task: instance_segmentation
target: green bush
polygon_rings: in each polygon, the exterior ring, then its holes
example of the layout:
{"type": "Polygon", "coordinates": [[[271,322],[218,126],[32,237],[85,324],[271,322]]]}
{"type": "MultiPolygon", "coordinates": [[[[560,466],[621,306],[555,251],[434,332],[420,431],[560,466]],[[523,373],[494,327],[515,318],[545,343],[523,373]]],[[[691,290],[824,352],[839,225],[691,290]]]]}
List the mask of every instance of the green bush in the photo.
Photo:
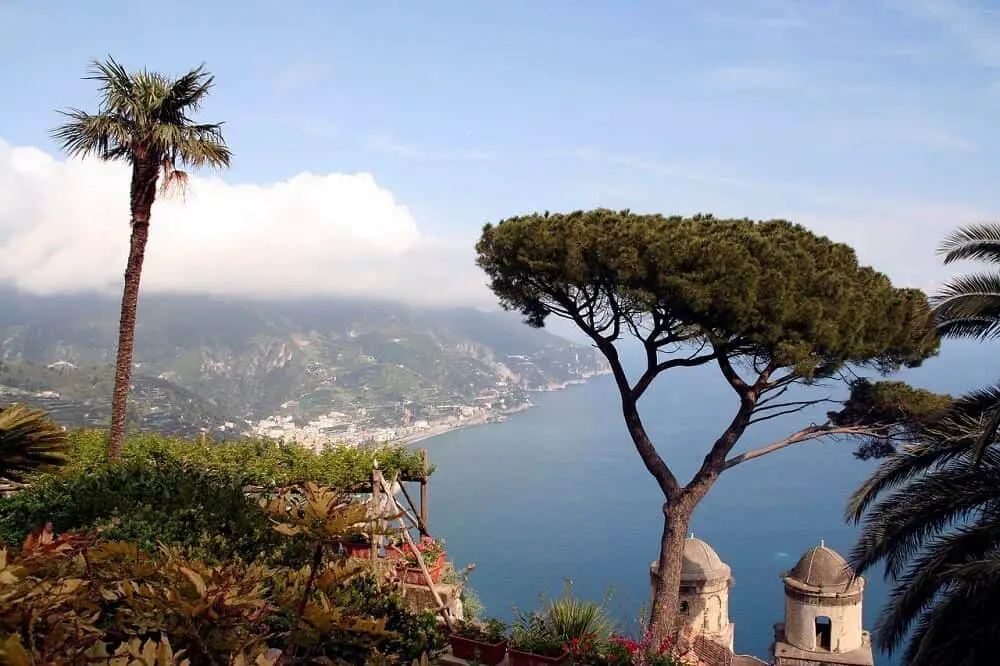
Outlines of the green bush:
{"type": "Polygon", "coordinates": [[[102,538],[127,541],[147,551],[155,551],[160,543],[180,548],[188,555],[214,563],[236,558],[246,561],[302,565],[309,553],[302,539],[286,538],[276,533],[261,507],[243,491],[247,479],[167,459],[152,459],[144,463],[134,460],[42,478],[17,494],[0,500],[0,541],[10,544],[21,543],[33,529],[50,521],[56,532],[102,530],[102,538]]]}
{"type": "MultiPolygon", "coordinates": [[[[142,462],[173,460],[192,463],[203,469],[239,476],[259,485],[283,485],[310,481],[348,491],[369,485],[375,459],[386,478],[392,479],[397,472],[403,479],[420,477],[423,473],[423,462],[418,452],[403,445],[391,444],[368,448],[339,445],[315,452],[297,444],[258,438],[252,438],[218,443],[210,442],[202,443],[151,433],[131,435],[124,446],[123,460],[142,462]]],[[[71,433],[66,469],[70,471],[90,471],[107,466],[107,432],[95,430],[78,430],[71,433]]]]}
{"type": "Polygon", "coordinates": [[[122,541],[100,540],[96,534],[66,534],[56,537],[49,527],[33,532],[20,550],[0,548],[0,663],[33,664],[107,663],[107,654],[149,651],[147,664],[275,664],[279,655],[281,664],[338,663],[353,666],[396,663],[439,654],[446,641],[432,613],[409,613],[394,586],[379,582],[364,563],[336,556],[332,547],[366,516],[366,505],[346,502],[344,496],[308,483],[300,487],[283,491],[261,507],[280,537],[305,539],[312,555],[305,567],[269,566],[232,561],[211,565],[165,548],[150,553],[122,541]]]}

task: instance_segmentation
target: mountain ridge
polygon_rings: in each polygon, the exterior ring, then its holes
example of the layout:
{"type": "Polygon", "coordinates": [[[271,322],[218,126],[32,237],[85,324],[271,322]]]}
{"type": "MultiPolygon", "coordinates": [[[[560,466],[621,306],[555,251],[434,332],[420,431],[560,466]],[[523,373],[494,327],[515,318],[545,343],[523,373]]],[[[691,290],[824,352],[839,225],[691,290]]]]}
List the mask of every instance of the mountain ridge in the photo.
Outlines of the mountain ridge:
{"type": "MultiPolygon", "coordinates": [[[[480,311],[472,308],[418,308],[400,303],[329,298],[282,300],[153,293],[140,299],[134,366],[134,422],[148,428],[150,415],[174,414],[182,431],[202,417],[216,430],[239,430],[267,419],[298,424],[329,416],[349,425],[386,428],[408,426],[453,415],[482,418],[528,405],[528,392],[583,380],[606,369],[596,350],[524,325],[512,313],[480,311]]],[[[90,424],[101,418],[104,403],[109,401],[111,369],[117,342],[118,303],[113,297],[96,294],[37,296],[0,289],[0,386],[41,394],[53,394],[93,414],[68,418],[90,424]]]]}

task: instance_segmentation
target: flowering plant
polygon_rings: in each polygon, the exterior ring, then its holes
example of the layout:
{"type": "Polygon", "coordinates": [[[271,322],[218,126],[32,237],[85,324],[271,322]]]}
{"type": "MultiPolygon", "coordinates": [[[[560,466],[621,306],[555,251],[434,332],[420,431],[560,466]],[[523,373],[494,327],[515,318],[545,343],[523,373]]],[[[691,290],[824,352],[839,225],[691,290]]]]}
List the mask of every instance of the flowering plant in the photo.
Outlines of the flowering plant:
{"type": "Polygon", "coordinates": [[[600,666],[608,661],[606,655],[602,658],[600,642],[599,637],[593,633],[586,633],[581,636],[570,639],[564,646],[564,650],[568,652],[573,664],[579,666],[600,666]]]}
{"type": "Polygon", "coordinates": [[[409,543],[401,543],[397,542],[394,547],[401,551],[407,567],[414,568],[419,568],[418,556],[422,559],[425,565],[429,567],[436,565],[440,557],[445,553],[444,540],[436,540],[430,537],[424,536],[416,544],[416,551],[411,547],[409,543]]]}
{"type": "Polygon", "coordinates": [[[605,649],[604,661],[611,666],[628,666],[632,661],[633,655],[639,647],[637,643],[629,638],[617,635],[611,636],[605,649]]]}
{"type": "Polygon", "coordinates": [[[652,628],[647,628],[639,642],[627,637],[616,635],[612,636],[608,643],[605,656],[607,664],[631,664],[631,666],[680,666],[673,653],[674,642],[669,636],[655,645],[652,628]]]}

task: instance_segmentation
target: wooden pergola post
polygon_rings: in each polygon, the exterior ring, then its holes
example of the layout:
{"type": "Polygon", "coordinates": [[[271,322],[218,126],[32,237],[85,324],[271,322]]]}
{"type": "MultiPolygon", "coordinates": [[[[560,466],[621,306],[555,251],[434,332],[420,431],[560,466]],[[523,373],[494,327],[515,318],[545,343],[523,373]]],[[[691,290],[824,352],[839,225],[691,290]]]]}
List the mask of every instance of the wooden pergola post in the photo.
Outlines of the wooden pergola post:
{"type": "Polygon", "coordinates": [[[420,530],[423,536],[429,536],[428,519],[428,472],[429,468],[427,450],[422,447],[419,451],[422,463],[422,473],[420,481],[420,504],[419,508],[420,530]]]}

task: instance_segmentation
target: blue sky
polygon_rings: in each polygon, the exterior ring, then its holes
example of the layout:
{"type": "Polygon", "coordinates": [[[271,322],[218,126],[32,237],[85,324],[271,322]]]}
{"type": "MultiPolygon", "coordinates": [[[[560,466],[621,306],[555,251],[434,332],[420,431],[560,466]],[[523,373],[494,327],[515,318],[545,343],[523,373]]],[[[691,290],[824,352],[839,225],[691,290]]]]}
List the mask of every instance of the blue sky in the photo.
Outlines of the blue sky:
{"type": "Polygon", "coordinates": [[[529,211],[606,206],[665,212],[791,218],[856,246],[862,258],[907,283],[931,284],[945,274],[936,265],[933,247],[950,228],[999,212],[1000,4],[967,0],[809,0],[629,1],[576,0],[301,2],[37,2],[0,0],[0,79],[6,103],[0,106],[0,140],[57,155],[47,135],[59,106],[95,107],[94,84],[80,80],[89,59],[111,54],[125,65],[176,73],[204,61],[217,78],[217,89],[202,117],[225,120],[235,159],[226,183],[274,184],[300,174],[368,173],[412,216],[421,235],[468,245],[484,222],[529,211]]]}

